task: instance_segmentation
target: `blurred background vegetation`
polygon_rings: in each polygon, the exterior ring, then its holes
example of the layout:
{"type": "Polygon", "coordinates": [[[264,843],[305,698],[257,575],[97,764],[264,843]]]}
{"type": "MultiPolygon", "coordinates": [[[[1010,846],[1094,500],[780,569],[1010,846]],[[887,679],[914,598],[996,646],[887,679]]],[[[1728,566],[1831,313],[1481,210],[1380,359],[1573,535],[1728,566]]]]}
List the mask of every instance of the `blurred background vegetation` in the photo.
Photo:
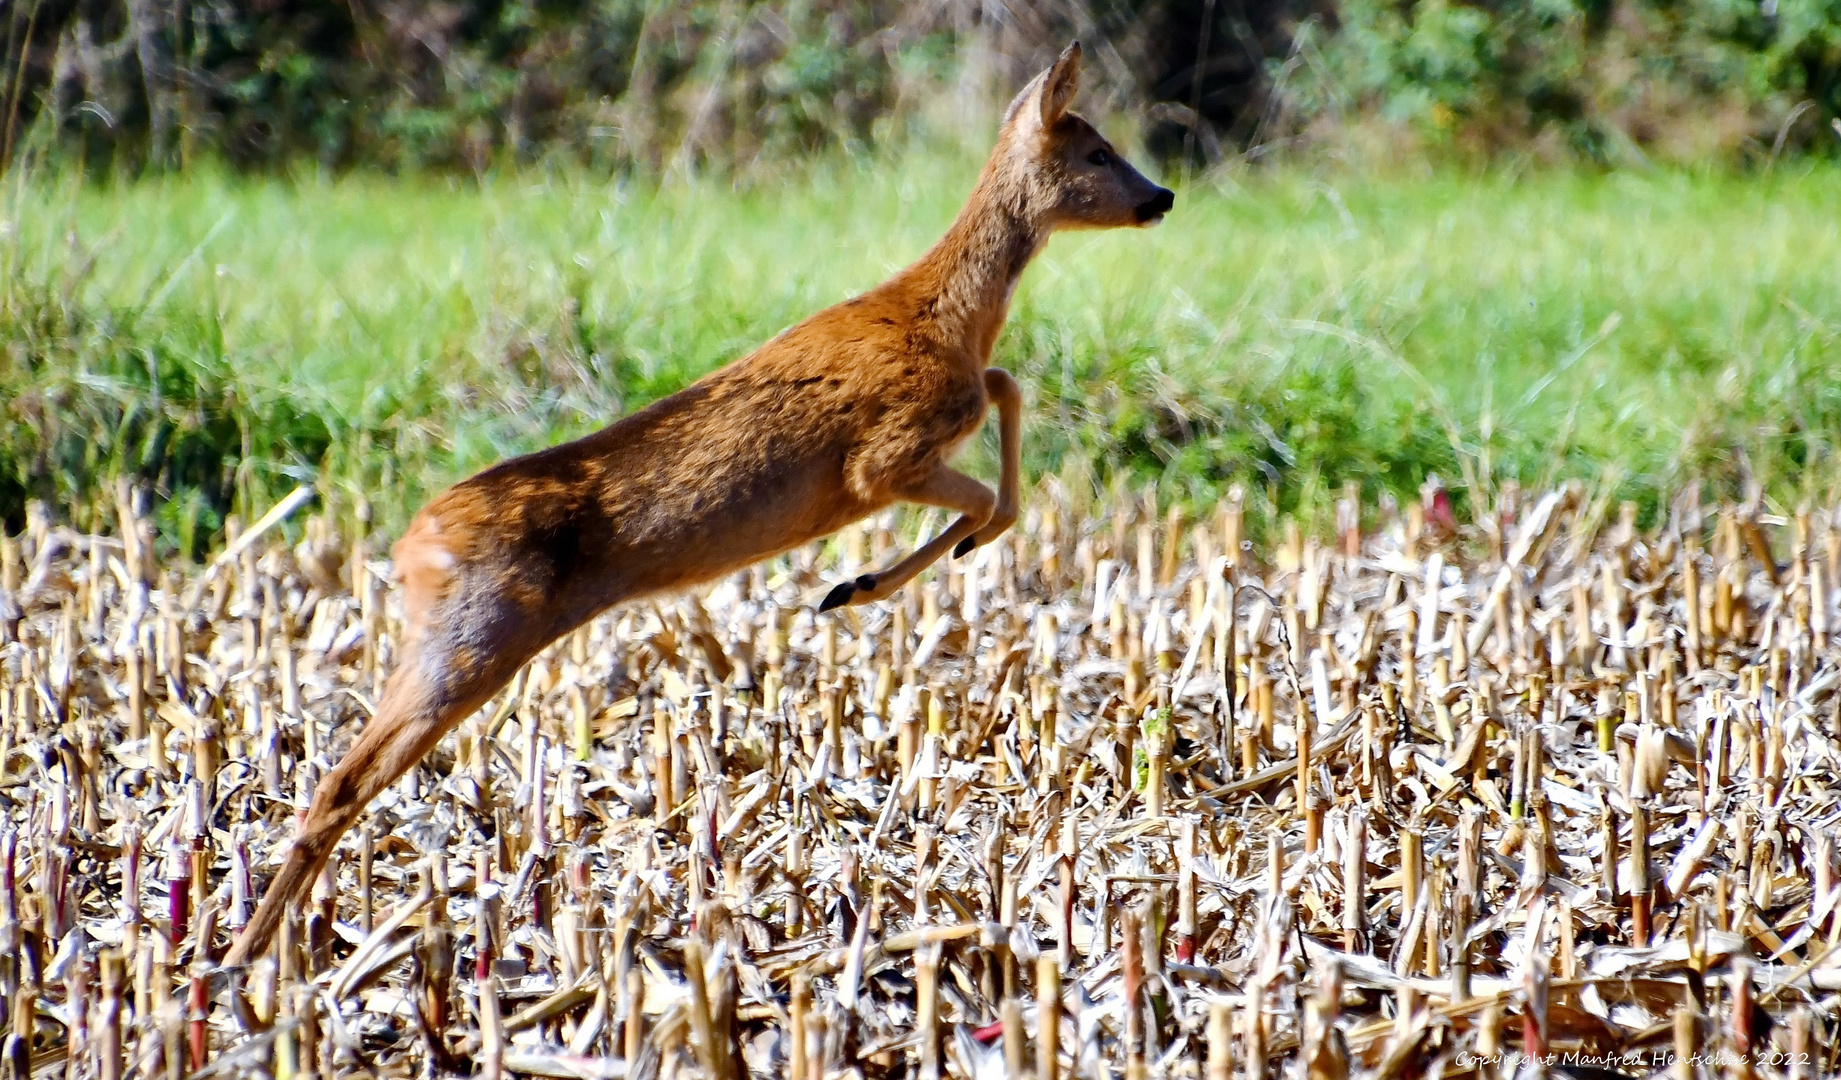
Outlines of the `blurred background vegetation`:
{"type": "Polygon", "coordinates": [[[1058,239],[1030,275],[998,353],[1029,388],[1028,467],[1088,490],[1152,484],[1163,499],[1204,503],[1239,485],[1258,519],[1288,513],[1325,528],[1342,493],[1407,500],[1440,476],[1463,514],[1484,514],[1523,489],[1579,478],[1658,515],[1684,490],[1785,502],[1836,497],[1841,436],[1841,0],[1054,0],[1033,4],[851,0],[412,3],[408,0],[1,0],[0,157],[10,169],[0,193],[0,524],[16,530],[33,498],[82,523],[106,522],[118,477],[148,493],[176,550],[197,555],[237,512],[251,517],[299,482],[349,506],[368,498],[390,532],[431,492],[493,460],[584,433],[711,370],[812,311],[869,287],[931,244],[969,189],[1005,99],[1074,36],[1088,46],[1082,108],[1180,193],[1172,229],[1058,239]]]}
{"type": "Polygon", "coordinates": [[[1089,107],[1126,119],[1160,157],[1187,153],[1205,164],[1305,147],[1333,153],[1409,143],[1489,155],[1512,149],[1605,162],[1745,160],[1836,146],[1829,126],[1841,109],[1841,0],[1041,0],[1037,2],[856,0],[265,0],[5,0],[4,150],[73,153],[90,165],[186,164],[205,157],[263,169],[303,160],[329,167],[484,169],[500,163],[560,160],[646,172],[714,164],[726,168],[889,138],[929,111],[958,115],[1014,88],[1072,37],[1089,42],[1094,72],[1089,107]]]}

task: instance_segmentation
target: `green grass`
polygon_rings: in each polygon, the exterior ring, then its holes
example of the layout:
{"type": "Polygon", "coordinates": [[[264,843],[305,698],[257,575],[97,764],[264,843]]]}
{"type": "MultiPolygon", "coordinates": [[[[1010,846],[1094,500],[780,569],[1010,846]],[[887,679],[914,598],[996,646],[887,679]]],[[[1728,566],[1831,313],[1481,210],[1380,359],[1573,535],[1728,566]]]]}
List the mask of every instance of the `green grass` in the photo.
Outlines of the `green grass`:
{"type": "MultiPolygon", "coordinates": [[[[1575,477],[1613,485],[1651,510],[1692,480],[1732,495],[1754,480],[1780,501],[1831,493],[1841,424],[1841,169],[1802,165],[1767,176],[1692,175],[1681,172],[1353,178],[1278,172],[1185,191],[1160,230],[1059,236],[1026,276],[996,359],[1023,378],[1035,414],[1025,439],[1031,470],[1160,485],[1167,497],[1207,500],[1234,482],[1315,524],[1346,481],[1405,497],[1435,471],[1465,500],[1575,477]]],[[[118,471],[146,477],[169,495],[169,532],[193,547],[233,508],[247,513],[306,477],[334,492],[367,492],[385,529],[397,527],[427,494],[493,460],[591,430],[733,358],[811,311],[865,289],[923,251],[947,224],[977,171],[974,159],[916,151],[890,158],[833,160],[741,189],[711,179],[639,187],[580,176],[503,175],[477,183],[367,177],[281,181],[208,174],[108,186],[46,176],[15,183],[0,244],[0,514],[16,524],[25,497],[44,497],[80,517],[118,471]]],[[[988,469],[989,439],[970,467],[988,469]]]]}

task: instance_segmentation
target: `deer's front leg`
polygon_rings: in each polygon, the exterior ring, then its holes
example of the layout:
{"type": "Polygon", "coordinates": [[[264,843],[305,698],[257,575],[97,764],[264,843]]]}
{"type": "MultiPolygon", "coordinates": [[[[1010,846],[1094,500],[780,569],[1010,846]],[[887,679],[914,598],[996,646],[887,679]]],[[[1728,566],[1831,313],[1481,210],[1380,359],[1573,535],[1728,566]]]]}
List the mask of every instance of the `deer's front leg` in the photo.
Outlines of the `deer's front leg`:
{"type": "Polygon", "coordinates": [[[984,484],[941,463],[924,481],[894,493],[899,500],[957,510],[961,515],[951,526],[898,563],[880,572],[862,575],[833,589],[819,606],[821,612],[847,604],[868,603],[886,598],[963,540],[967,540],[992,518],[1001,499],[984,484]]]}
{"type": "Polygon", "coordinates": [[[988,367],[983,376],[987,397],[999,414],[1000,440],[1000,473],[996,506],[989,521],[957,545],[953,556],[960,557],[992,541],[1015,523],[1020,511],[1020,445],[1023,401],[1019,384],[1006,370],[988,367]]]}

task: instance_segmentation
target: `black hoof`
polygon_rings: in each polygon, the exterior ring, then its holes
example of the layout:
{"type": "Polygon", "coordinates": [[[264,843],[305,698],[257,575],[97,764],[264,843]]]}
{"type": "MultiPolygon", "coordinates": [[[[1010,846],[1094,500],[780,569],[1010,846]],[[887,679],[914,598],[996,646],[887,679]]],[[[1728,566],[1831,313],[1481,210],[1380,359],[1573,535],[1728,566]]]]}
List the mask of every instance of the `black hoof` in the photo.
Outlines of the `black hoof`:
{"type": "Polygon", "coordinates": [[[953,551],[953,557],[958,558],[962,557],[969,553],[976,545],[975,537],[968,536],[957,544],[953,551]]]}
{"type": "Polygon", "coordinates": [[[822,613],[847,604],[855,593],[859,591],[869,592],[875,588],[877,578],[872,574],[863,574],[853,581],[838,584],[824,599],[818,610],[822,613]]]}

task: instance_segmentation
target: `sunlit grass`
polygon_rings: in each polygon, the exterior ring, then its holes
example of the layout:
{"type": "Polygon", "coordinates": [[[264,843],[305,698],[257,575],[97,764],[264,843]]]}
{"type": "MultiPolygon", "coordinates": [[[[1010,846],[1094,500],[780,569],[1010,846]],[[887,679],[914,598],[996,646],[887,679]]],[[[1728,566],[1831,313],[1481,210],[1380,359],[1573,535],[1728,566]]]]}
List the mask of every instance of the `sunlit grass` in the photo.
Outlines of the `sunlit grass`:
{"type": "MultiPolygon", "coordinates": [[[[1732,494],[1754,479],[1781,500],[1830,488],[1841,425],[1841,172],[1812,167],[1756,177],[1670,173],[1356,179],[1282,172],[1181,189],[1177,209],[1157,231],[1060,236],[1025,278],[997,359],[1023,377],[1036,414],[1025,440],[1032,469],[1158,481],[1170,496],[1208,499],[1232,482],[1314,519],[1347,481],[1405,496],[1436,471],[1463,497],[1568,478],[1609,479],[1651,507],[1694,477],[1732,494]]],[[[893,158],[840,160],[741,188],[711,179],[643,185],[578,176],[502,175],[479,182],[432,179],[246,179],[204,173],[124,186],[37,177],[11,196],[0,263],[9,284],[0,336],[0,398],[55,384],[67,395],[102,385],[129,402],[161,365],[182,365],[214,389],[200,416],[270,405],[266,426],[311,417],[325,437],[250,439],[252,461],[222,460],[250,500],[312,475],[371,495],[385,524],[399,521],[429,492],[494,459],[587,431],[732,359],[812,311],[867,288],[927,248],[949,221],[977,173],[974,159],[916,151],[893,158]],[[41,326],[47,305],[65,313],[62,328],[41,326]]],[[[32,458],[34,422],[15,411],[0,457],[17,491],[78,500],[92,481],[79,475],[46,480],[32,458]]],[[[51,468],[159,472],[159,446],[51,468]]]]}

